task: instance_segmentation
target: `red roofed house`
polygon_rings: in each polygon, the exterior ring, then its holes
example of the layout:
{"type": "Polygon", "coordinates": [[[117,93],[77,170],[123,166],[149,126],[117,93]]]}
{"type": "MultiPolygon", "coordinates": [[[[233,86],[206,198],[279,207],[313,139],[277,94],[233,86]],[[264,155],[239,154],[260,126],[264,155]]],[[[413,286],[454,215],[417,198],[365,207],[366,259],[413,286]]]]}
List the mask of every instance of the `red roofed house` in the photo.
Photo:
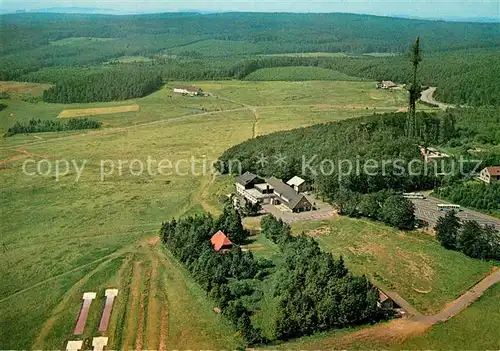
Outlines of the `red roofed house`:
{"type": "Polygon", "coordinates": [[[479,179],[483,181],[488,184],[489,184],[500,181],[500,166],[495,166],[497,167],[487,167],[483,169],[480,173],[479,179]]]}
{"type": "Polygon", "coordinates": [[[219,230],[216,234],[213,235],[211,239],[211,243],[214,249],[223,253],[229,251],[232,247],[232,243],[229,239],[223,232],[219,230]]]}

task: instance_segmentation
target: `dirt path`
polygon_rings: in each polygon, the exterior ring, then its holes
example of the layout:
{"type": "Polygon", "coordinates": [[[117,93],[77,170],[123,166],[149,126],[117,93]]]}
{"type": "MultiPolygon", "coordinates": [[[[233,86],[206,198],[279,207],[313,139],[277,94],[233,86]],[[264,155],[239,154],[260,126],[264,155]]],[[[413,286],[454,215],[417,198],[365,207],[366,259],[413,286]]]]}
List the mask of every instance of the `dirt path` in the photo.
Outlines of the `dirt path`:
{"type": "MultiPolygon", "coordinates": [[[[145,307],[146,303],[145,289],[145,284],[140,290],[139,304],[139,308],[137,316],[137,323],[136,330],[137,332],[135,342],[135,350],[139,351],[143,350],[144,334],[145,307]]],[[[145,274],[143,282],[145,283],[151,280],[151,268],[149,268],[145,274]]],[[[151,286],[147,285],[148,289],[151,286]]]]}
{"type": "Polygon", "coordinates": [[[142,261],[134,262],[134,266],[132,274],[132,280],[130,286],[130,291],[131,297],[130,302],[128,307],[127,305],[127,318],[122,339],[122,345],[125,350],[131,350],[135,348],[132,347],[134,339],[136,325],[134,319],[138,313],[140,293],[141,276],[142,266],[142,261]]]}
{"type": "Polygon", "coordinates": [[[166,306],[164,305],[162,309],[161,320],[161,327],[160,338],[159,351],[167,351],[167,347],[166,343],[168,331],[168,314],[166,306]]]}
{"type": "Polygon", "coordinates": [[[146,336],[146,340],[145,345],[150,350],[157,349],[159,344],[159,337],[161,317],[161,307],[159,307],[158,294],[158,259],[153,257],[153,253],[151,253],[152,257],[152,266],[150,282],[149,289],[149,297],[147,313],[146,320],[146,328],[145,332],[146,336]]]}
{"type": "Polygon", "coordinates": [[[110,260],[116,258],[129,251],[128,247],[121,250],[116,251],[108,255],[104,256],[99,259],[93,261],[80,266],[78,266],[65,272],[48,278],[37,283],[33,285],[18,291],[1,299],[0,298],[0,302],[3,302],[13,297],[35,288],[49,282],[69,274],[81,269],[102,261],[106,260],[110,260]]]}
{"type": "Polygon", "coordinates": [[[433,95],[436,89],[436,87],[429,87],[428,89],[424,90],[421,94],[420,100],[424,102],[438,106],[440,109],[445,110],[448,108],[454,108],[455,106],[453,105],[440,102],[434,99],[433,95]]]}
{"type": "Polygon", "coordinates": [[[431,316],[415,316],[412,320],[428,323],[432,325],[440,322],[444,322],[460,313],[463,310],[469,306],[480,297],[481,297],[486,290],[500,281],[500,270],[497,269],[482,280],[472,288],[455,300],[447,305],[441,312],[431,316]]]}
{"type": "Polygon", "coordinates": [[[257,124],[259,120],[259,114],[256,107],[252,107],[249,109],[253,112],[254,118],[254,120],[252,126],[252,139],[254,139],[257,135],[257,124]]]}

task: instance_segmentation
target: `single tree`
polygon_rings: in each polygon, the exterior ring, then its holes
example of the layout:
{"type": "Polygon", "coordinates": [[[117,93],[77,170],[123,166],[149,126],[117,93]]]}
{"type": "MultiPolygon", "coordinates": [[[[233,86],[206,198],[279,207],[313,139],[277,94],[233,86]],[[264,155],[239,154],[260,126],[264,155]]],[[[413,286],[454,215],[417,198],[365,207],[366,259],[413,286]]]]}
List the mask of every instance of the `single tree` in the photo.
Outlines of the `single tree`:
{"type": "Polygon", "coordinates": [[[441,243],[442,246],[448,249],[455,250],[457,247],[457,239],[460,227],[461,226],[459,218],[457,216],[455,211],[450,211],[443,217],[439,218],[435,227],[436,235],[437,240],[441,243]]]}
{"type": "Polygon", "coordinates": [[[419,64],[422,60],[419,37],[417,37],[414,44],[412,46],[410,53],[410,61],[413,65],[412,82],[409,88],[409,105],[407,121],[407,134],[410,138],[416,136],[417,131],[416,118],[416,103],[420,97],[421,93],[421,88],[418,84],[417,73],[419,64]]]}
{"type": "Polygon", "coordinates": [[[415,207],[411,201],[399,195],[393,195],[386,199],[382,207],[382,218],[386,223],[399,229],[413,229],[415,224],[415,207]]]}

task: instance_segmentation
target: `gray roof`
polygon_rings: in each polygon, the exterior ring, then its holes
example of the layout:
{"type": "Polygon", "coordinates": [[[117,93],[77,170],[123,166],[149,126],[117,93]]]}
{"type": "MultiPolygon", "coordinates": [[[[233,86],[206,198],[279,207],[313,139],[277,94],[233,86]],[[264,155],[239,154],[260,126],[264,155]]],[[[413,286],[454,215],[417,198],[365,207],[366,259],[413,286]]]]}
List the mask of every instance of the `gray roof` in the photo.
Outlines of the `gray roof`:
{"type": "MultiPolygon", "coordinates": [[[[274,192],[280,194],[280,197],[288,199],[288,206],[289,208],[293,209],[306,197],[302,194],[298,193],[291,187],[278,178],[272,177],[267,182],[274,188],[274,192]]],[[[305,200],[310,202],[307,199],[305,200]]]]}
{"type": "Polygon", "coordinates": [[[249,172],[245,172],[245,173],[241,175],[236,178],[236,182],[244,186],[248,184],[257,178],[258,178],[258,176],[254,174],[249,172]]]}

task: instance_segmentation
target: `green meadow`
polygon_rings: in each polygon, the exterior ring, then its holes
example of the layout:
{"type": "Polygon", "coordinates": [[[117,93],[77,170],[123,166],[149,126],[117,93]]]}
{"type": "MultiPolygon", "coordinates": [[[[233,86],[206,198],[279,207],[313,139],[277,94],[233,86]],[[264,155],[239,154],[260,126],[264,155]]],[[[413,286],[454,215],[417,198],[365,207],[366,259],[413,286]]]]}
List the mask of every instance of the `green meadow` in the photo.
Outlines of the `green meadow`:
{"type": "MultiPolygon", "coordinates": [[[[111,349],[159,349],[165,346],[171,349],[239,348],[242,344],[240,337],[213,308],[203,292],[156,239],[162,221],[206,210],[217,213],[220,205],[219,199],[232,190],[232,178],[226,177],[214,178],[207,165],[229,147],[262,134],[386,111],[395,111],[405,106],[406,92],[376,90],[372,82],[320,81],[296,82],[251,82],[219,81],[209,82],[170,83],[162,89],[146,97],[122,102],[66,105],[26,102],[14,97],[0,101],[8,106],[0,112],[0,125],[3,132],[16,121],[27,122],[30,118],[55,119],[63,109],[98,108],[135,104],[140,106],[140,111],[89,117],[103,122],[102,130],[18,135],[2,139],[0,178],[3,184],[0,193],[2,245],[0,272],[0,339],[4,349],[61,349],[71,338],[84,291],[96,291],[99,297],[94,301],[84,335],[86,346],[95,335],[103,302],[103,290],[113,287],[120,290],[113,312],[108,334],[111,349]],[[211,96],[189,97],[172,94],[172,88],[178,84],[199,86],[211,96]],[[58,178],[54,170],[56,160],[67,160],[71,166],[58,178]],[[168,160],[169,167],[160,168],[160,160],[168,160]],[[40,171],[35,166],[42,160],[40,171]],[[147,169],[148,159],[152,170],[147,169]]],[[[344,257],[353,272],[369,274],[399,292],[424,312],[438,309],[469,287],[489,270],[490,264],[467,259],[458,254],[444,251],[429,238],[419,233],[402,234],[386,227],[362,221],[341,219],[330,223],[305,223],[293,228],[298,231],[329,227],[330,234],[317,237],[324,248],[344,257]]],[[[276,259],[280,256],[273,243],[257,235],[248,248],[267,258],[276,259]]],[[[257,232],[258,223],[246,223],[257,232]]]]}

